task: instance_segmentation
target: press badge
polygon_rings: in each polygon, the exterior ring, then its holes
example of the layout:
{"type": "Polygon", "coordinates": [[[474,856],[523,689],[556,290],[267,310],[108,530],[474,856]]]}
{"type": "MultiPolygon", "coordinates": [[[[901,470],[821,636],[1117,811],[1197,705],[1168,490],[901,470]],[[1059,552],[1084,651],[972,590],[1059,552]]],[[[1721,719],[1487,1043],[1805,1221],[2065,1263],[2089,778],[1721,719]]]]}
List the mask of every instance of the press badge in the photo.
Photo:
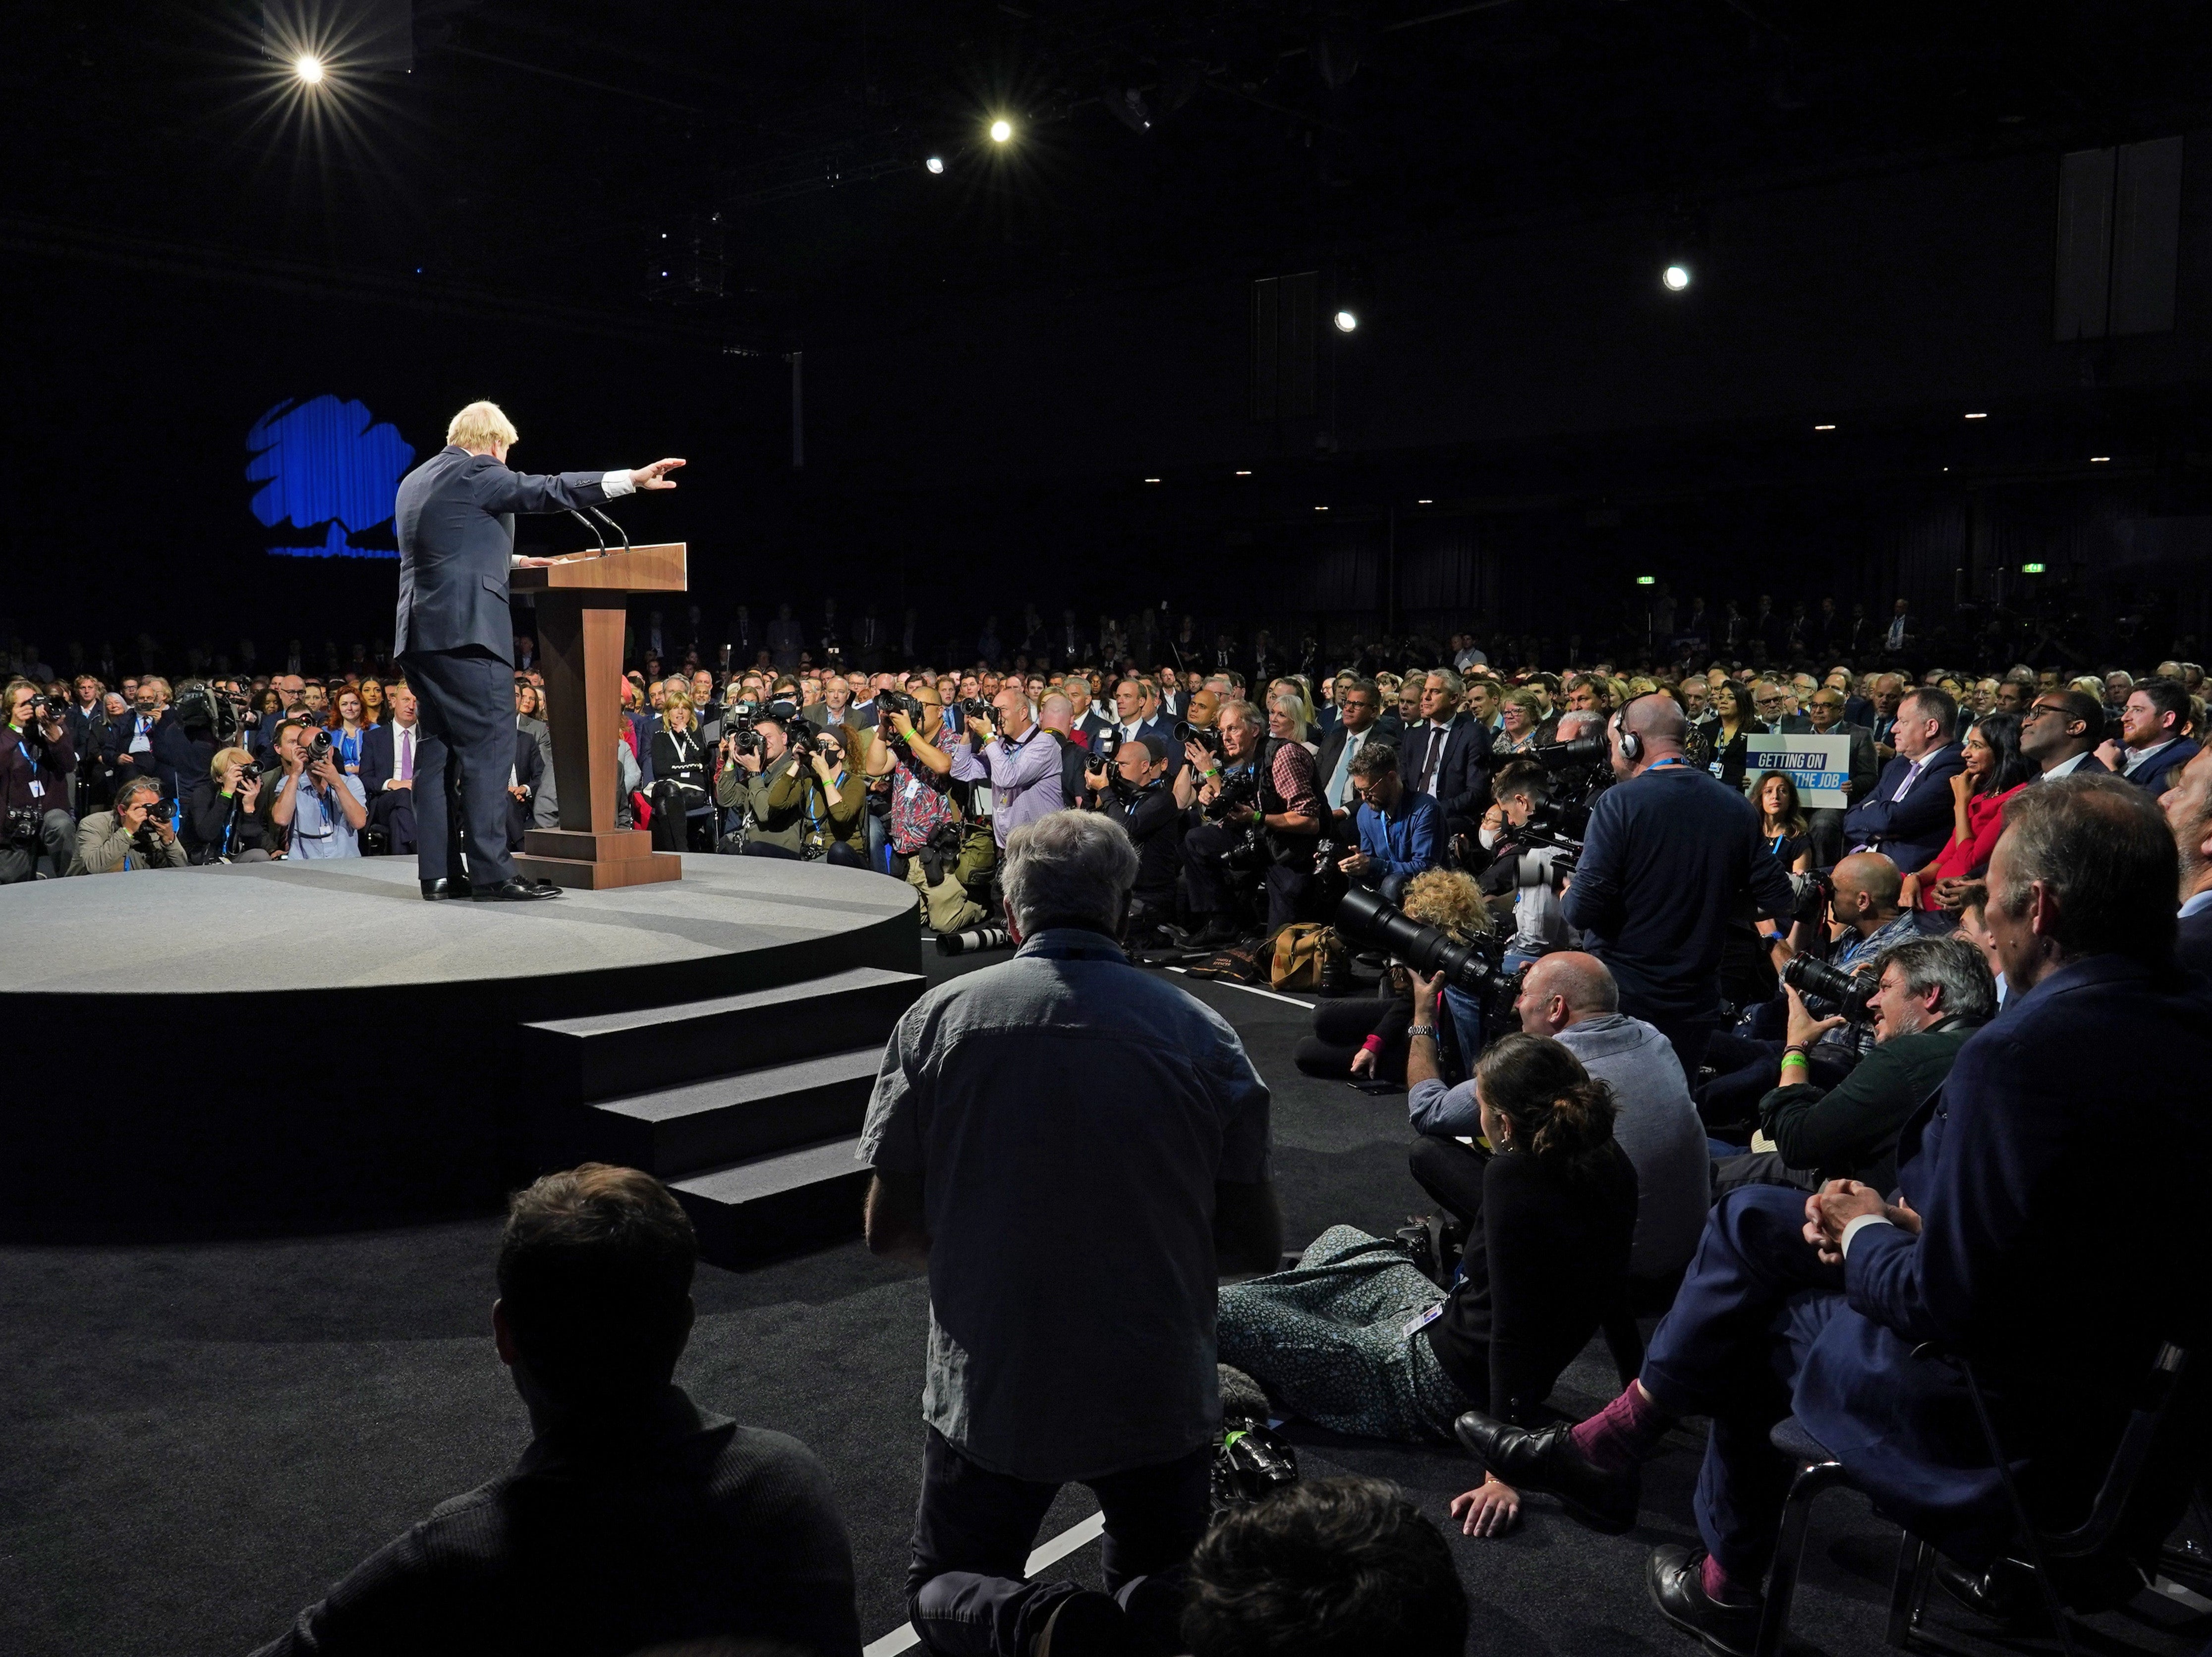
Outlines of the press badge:
{"type": "Polygon", "coordinates": [[[30,795],[34,798],[43,798],[44,791],[42,781],[33,778],[29,783],[28,789],[30,795]]]}
{"type": "Polygon", "coordinates": [[[1445,1304],[1442,1300],[1412,1317],[1404,1326],[1403,1334],[1409,1338],[1440,1317],[1445,1304]]]}

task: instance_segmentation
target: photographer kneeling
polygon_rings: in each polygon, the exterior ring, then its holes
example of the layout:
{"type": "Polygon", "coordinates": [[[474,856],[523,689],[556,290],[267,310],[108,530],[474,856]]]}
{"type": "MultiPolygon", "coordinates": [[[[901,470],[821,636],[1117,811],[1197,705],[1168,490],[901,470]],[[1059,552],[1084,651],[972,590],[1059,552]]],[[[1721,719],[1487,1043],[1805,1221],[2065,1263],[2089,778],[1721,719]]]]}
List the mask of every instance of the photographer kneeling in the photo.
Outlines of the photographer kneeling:
{"type": "Polygon", "coordinates": [[[1140,946],[1174,917],[1177,877],[1182,869],[1184,816],[1169,782],[1170,751],[1164,739],[1150,734],[1121,741],[1114,754],[1085,771],[1084,780],[1091,808],[1119,822],[1137,849],[1139,862],[1121,938],[1126,945],[1140,946]]]}
{"type": "Polygon", "coordinates": [[[724,806],[744,805],[750,822],[744,854],[797,860],[802,857],[806,828],[805,807],[809,783],[797,754],[792,751],[783,720],[760,717],[749,732],[735,732],[722,738],[723,768],[716,786],[716,798],[724,806]]]}
{"type": "Polygon", "coordinates": [[[1185,837],[1187,884],[1196,928],[1176,938],[1185,947],[1216,947],[1239,937],[1236,889],[1255,874],[1264,874],[1267,931],[1272,933],[1294,920],[1315,883],[1314,859],[1325,814],[1311,755],[1300,743],[1267,738],[1259,713],[1248,701],[1224,702],[1217,719],[1218,753],[1193,732],[1185,754],[1198,774],[1197,796],[1203,821],[1185,837]]]}
{"type": "Polygon", "coordinates": [[[358,776],[339,770],[329,733],[289,719],[277,726],[274,748],[284,773],[277,779],[269,815],[271,853],[309,860],[360,857],[357,835],[368,818],[366,791],[358,776]]]}
{"type": "Polygon", "coordinates": [[[59,708],[31,681],[19,678],[10,681],[5,689],[8,728],[0,757],[0,884],[33,879],[41,853],[50,859],[57,873],[67,868],[77,825],[69,812],[69,785],[79,759],[59,708]]]}
{"type": "Polygon", "coordinates": [[[866,868],[866,783],[849,765],[847,751],[849,727],[836,723],[816,736],[808,752],[807,794],[804,808],[805,826],[801,853],[809,859],[853,868],[866,868]]]}
{"type": "Polygon", "coordinates": [[[186,799],[183,840],[191,863],[266,861],[270,856],[263,845],[263,824],[258,812],[262,786],[261,768],[244,747],[229,747],[215,753],[210,763],[209,774],[195,781],[186,799]]]}
{"type": "Polygon", "coordinates": [[[1717,1159],[1712,1168],[1716,1195],[1748,1184],[1775,1184],[1818,1192],[1828,1180],[1851,1180],[1885,1192],[1896,1185],[1897,1138],[1905,1120],[1942,1086],[1964,1041],[1996,1015],[1995,981],[1981,950],[1966,938],[1948,935],[1911,938],[1886,949],[1876,957],[1877,984],[1869,1001],[1875,1047],[1832,1089],[1816,1085],[1807,1054],[1820,1036],[1846,1023],[1842,1015],[1821,1019],[1808,1011],[1796,987],[1788,986],[1789,1033],[1776,1083],[1758,1103],[1760,1130],[1776,1148],[1717,1159]]]}
{"type": "Polygon", "coordinates": [[[76,854],[67,872],[72,876],[187,866],[186,850],[161,812],[161,786],[152,776],[139,776],[119,783],[113,810],[90,814],[78,825],[76,854]]]}

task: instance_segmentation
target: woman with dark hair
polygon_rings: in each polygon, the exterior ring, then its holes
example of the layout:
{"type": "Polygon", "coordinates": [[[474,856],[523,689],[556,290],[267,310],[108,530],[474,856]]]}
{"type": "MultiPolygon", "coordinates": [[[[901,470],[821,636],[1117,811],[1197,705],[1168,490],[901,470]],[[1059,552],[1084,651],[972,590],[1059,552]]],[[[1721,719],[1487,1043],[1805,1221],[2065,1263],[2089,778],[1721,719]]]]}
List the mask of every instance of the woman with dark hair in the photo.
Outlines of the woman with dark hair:
{"type": "Polygon", "coordinates": [[[1712,757],[1710,767],[1713,774],[1732,787],[1741,787],[1747,766],[1746,736],[1767,733],[1767,725],[1750,715],[1746,693],[1735,681],[1724,679],[1711,693],[1710,707],[1714,717],[1711,735],[1712,757]]]}
{"type": "MultiPolygon", "coordinates": [[[[1456,1417],[1469,1408],[1528,1422],[1613,1304],[1628,1267],[1638,1203],[1636,1170],[1613,1136],[1613,1096],[1566,1047],[1549,1038],[1513,1034],[1485,1050],[1474,1074],[1487,1155],[1458,1279],[1448,1294],[1419,1272],[1396,1245],[1344,1225],[1326,1230],[1288,1271],[1221,1290],[1218,1301],[1219,1359],[1250,1375],[1282,1411],[1334,1431],[1407,1441],[1449,1440],[1456,1417]]],[[[1517,1514],[1518,1495],[1494,1478],[1453,1503],[1469,1534],[1498,1535],[1517,1514]]],[[[1417,1029],[1435,1025],[1442,975],[1417,983],[1417,1029]]]]}
{"type": "Polygon", "coordinates": [[[1924,868],[1904,878],[1899,905],[1929,913],[1956,913],[1964,903],[1966,888],[1984,872],[2003,828],[2003,809],[2008,800],[2040,774],[2037,762],[2021,753],[2019,744],[2021,720],[2016,714],[1994,711],[1978,720],[1965,737],[1962,769],[1951,779],[1955,827],[1951,840],[1924,868]]]}
{"type": "Polygon", "coordinates": [[[372,675],[362,678],[360,688],[366,725],[373,726],[391,722],[391,711],[382,680],[372,675]]]}
{"type": "MultiPolygon", "coordinates": [[[[1784,772],[1769,772],[1760,778],[1753,796],[1760,813],[1762,838],[1769,853],[1792,873],[1805,874],[1810,865],[1809,828],[1794,779],[1784,772]]],[[[1765,919],[1754,923],[1764,949],[1769,950],[1786,935],[1787,928],[1781,919],[1765,919]]],[[[1766,985],[1759,1000],[1773,994],[1772,986],[1766,985]]]]}

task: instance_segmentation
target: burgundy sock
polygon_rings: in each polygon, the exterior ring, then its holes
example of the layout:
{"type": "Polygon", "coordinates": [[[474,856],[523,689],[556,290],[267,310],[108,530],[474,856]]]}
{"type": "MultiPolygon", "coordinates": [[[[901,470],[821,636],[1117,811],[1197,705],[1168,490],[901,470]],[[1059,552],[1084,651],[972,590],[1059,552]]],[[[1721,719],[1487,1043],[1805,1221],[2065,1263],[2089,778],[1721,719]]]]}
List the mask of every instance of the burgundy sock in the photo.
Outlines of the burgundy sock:
{"type": "Polygon", "coordinates": [[[1702,1563],[1701,1584],[1706,1598],[1717,1604],[1741,1604],[1741,1597],[1733,1593],[1730,1580],[1717,1558],[1708,1553],[1702,1563]]]}
{"type": "Polygon", "coordinates": [[[1662,1437],[1675,1423],[1632,1383],[1605,1409],[1571,1429],[1571,1437],[1590,1462],[1607,1472],[1622,1472],[1656,1453],[1662,1437]]]}

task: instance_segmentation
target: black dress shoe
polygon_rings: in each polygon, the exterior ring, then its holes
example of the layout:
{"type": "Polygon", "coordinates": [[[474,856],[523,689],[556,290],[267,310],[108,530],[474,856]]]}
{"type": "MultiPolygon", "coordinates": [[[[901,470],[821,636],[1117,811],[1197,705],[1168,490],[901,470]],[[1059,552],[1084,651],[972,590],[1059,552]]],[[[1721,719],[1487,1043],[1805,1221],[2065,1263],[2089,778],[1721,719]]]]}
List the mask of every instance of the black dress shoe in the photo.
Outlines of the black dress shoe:
{"type": "Polygon", "coordinates": [[[1237,941],[1238,934],[1234,922],[1226,916],[1216,915],[1208,918],[1201,926],[1188,929],[1173,927],[1168,929],[1177,943],[1185,949],[1211,949],[1222,947],[1237,941]]]}
{"type": "Polygon", "coordinates": [[[1571,1518],[1604,1534],[1618,1534],[1632,1529],[1637,1521],[1640,1495],[1640,1467],[1632,1466],[1625,1473],[1608,1472],[1590,1461],[1571,1439],[1571,1424],[1560,1423],[1532,1433],[1477,1411],[1468,1411],[1455,1421],[1455,1435],[1463,1448],[1504,1482],[1517,1488],[1556,1495],[1571,1518]]]}
{"type": "Polygon", "coordinates": [[[450,899],[466,899],[471,895],[472,889],[467,879],[440,878],[421,882],[422,897],[427,901],[445,901],[450,899]]]}
{"type": "Polygon", "coordinates": [[[1705,1551],[1678,1545],[1663,1545],[1654,1549],[1647,1558],[1646,1582],[1652,1601],[1672,1624],[1699,1637],[1706,1649],[1719,1657],[1753,1657],[1764,1608],[1763,1600],[1755,1599],[1741,1605],[1715,1601],[1705,1593],[1702,1578],[1705,1551]]]}
{"type": "Polygon", "coordinates": [[[561,889],[548,883],[535,883],[516,876],[493,886],[475,889],[471,894],[474,901],[536,901],[561,896],[561,889]]]}

